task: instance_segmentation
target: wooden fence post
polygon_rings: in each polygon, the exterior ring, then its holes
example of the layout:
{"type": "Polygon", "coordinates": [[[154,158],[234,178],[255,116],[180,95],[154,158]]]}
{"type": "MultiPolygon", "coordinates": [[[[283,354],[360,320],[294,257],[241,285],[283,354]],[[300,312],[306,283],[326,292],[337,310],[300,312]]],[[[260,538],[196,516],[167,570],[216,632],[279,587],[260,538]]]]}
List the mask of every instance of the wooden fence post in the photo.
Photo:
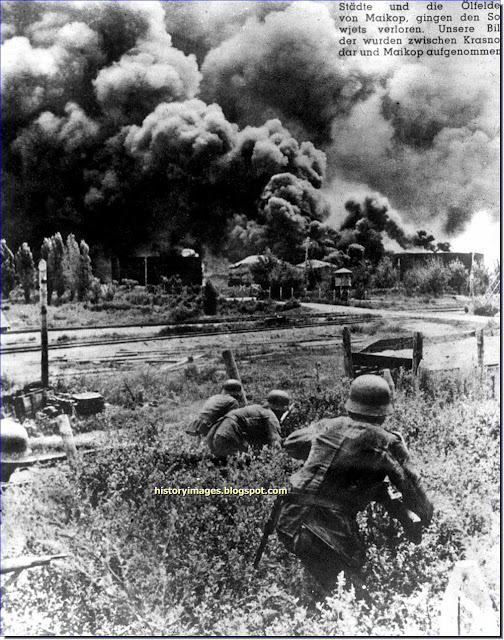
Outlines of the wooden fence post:
{"type": "Polygon", "coordinates": [[[420,332],[415,332],[413,338],[413,345],[412,368],[412,372],[414,376],[416,376],[420,363],[423,358],[423,334],[420,332]]]}
{"type": "Polygon", "coordinates": [[[483,329],[478,329],[476,332],[477,348],[477,352],[478,366],[483,372],[484,366],[484,334],[483,329]]]}
{"type": "Polygon", "coordinates": [[[348,327],[344,327],[342,332],[343,344],[344,370],[347,377],[353,379],[354,375],[351,346],[351,336],[348,327]]]}
{"type": "Polygon", "coordinates": [[[48,349],[47,313],[47,264],[45,260],[41,259],[38,266],[39,274],[40,305],[41,317],[41,384],[44,389],[47,389],[49,385],[48,349]]]}
{"type": "Polygon", "coordinates": [[[72,467],[78,467],[78,460],[77,451],[68,415],[64,414],[60,414],[55,419],[58,429],[63,441],[63,445],[69,462],[72,467]]]}
{"type": "MultiPolygon", "coordinates": [[[[236,379],[241,382],[241,378],[234,358],[233,353],[229,350],[223,350],[222,354],[228,378],[236,379]]],[[[247,404],[247,400],[245,392],[242,384],[241,399],[244,406],[247,404]]]]}

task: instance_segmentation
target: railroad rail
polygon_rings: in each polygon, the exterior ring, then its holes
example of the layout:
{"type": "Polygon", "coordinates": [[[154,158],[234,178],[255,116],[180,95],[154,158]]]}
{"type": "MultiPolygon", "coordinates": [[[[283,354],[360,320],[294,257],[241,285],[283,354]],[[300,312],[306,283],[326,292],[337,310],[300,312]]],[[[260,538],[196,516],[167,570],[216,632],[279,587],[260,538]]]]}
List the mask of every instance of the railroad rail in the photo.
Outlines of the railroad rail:
{"type": "MultiPolygon", "coordinates": [[[[192,338],[207,337],[223,335],[272,332],[281,330],[315,328],[360,324],[367,321],[377,319],[378,315],[364,314],[360,315],[342,314],[338,319],[330,322],[304,322],[298,323],[294,322],[275,326],[243,328],[228,328],[210,331],[193,331],[177,333],[162,336],[122,337],[113,339],[54,342],[50,344],[50,350],[103,346],[172,340],[184,338],[192,338]]],[[[35,352],[40,351],[40,345],[7,345],[2,348],[2,355],[35,352]]],[[[199,322],[198,325],[158,325],[170,329],[179,327],[200,326],[199,322]]],[[[277,316],[267,316],[259,318],[261,321],[276,320],[277,316]]],[[[324,317],[328,314],[321,314],[317,317],[324,317]]],[[[105,329],[110,327],[101,327],[98,329],[105,329]]]]}

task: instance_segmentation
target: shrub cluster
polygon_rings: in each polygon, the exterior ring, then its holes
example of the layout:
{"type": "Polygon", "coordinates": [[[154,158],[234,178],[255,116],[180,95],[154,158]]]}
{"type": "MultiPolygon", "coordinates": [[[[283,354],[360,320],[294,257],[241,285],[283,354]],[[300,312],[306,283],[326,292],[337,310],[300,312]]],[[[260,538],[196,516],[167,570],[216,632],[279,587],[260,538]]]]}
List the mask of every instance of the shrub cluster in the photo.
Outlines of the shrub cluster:
{"type": "MultiPolygon", "coordinates": [[[[437,636],[443,592],[454,562],[464,558],[472,547],[483,557],[488,553],[493,521],[498,515],[499,410],[490,388],[473,379],[424,380],[418,391],[407,374],[396,376],[397,402],[389,428],[402,431],[437,511],[420,547],[407,542],[398,526],[375,504],[360,516],[360,528],[369,552],[365,576],[370,602],[361,602],[341,583],[332,596],[321,603],[314,584],[293,555],[289,555],[273,535],[257,572],[251,566],[273,499],[248,496],[155,495],[153,487],[284,487],[297,465],[284,453],[265,449],[258,454],[241,454],[222,466],[215,463],[206,450],[187,440],[182,430],[190,416],[181,408],[215,390],[217,369],[197,369],[193,364],[176,378],[138,372],[128,378],[128,391],[119,379],[110,379],[104,391],[108,400],[120,405],[109,424],[111,436],[119,426],[128,434],[116,443],[128,445],[90,457],[74,477],[54,472],[49,482],[34,487],[34,513],[16,512],[21,525],[29,520],[26,552],[44,554],[51,550],[48,540],[60,540],[58,549],[70,553],[68,561],[29,574],[12,587],[4,602],[4,631],[38,635],[312,635],[331,636],[410,635],[437,636]],[[130,395],[149,405],[133,410],[130,395]]],[[[289,383],[296,404],[285,433],[314,420],[340,413],[348,391],[348,381],[330,381],[317,392],[297,377],[289,383]]],[[[253,397],[260,398],[274,379],[281,386],[289,382],[264,369],[249,371],[245,382],[253,397]]],[[[491,589],[497,599],[498,576],[491,589]]]]}
{"type": "MultiPolygon", "coordinates": [[[[88,244],[83,240],[78,244],[73,234],[69,234],[65,243],[60,233],[56,233],[52,237],[44,239],[40,251],[40,257],[47,262],[47,281],[48,303],[51,304],[53,291],[60,302],[66,294],[71,302],[77,297],[80,301],[84,300],[97,286],[93,277],[88,244]]],[[[38,286],[38,278],[32,251],[26,242],[21,245],[15,255],[8,247],[6,241],[2,239],[1,244],[2,276],[2,295],[7,298],[18,284],[22,287],[25,303],[30,303],[32,291],[38,286]]]]}
{"type": "Polygon", "coordinates": [[[403,284],[406,290],[407,295],[420,294],[429,294],[437,296],[442,295],[449,290],[459,294],[467,293],[469,289],[469,274],[463,264],[458,260],[445,265],[439,260],[434,259],[423,265],[415,267],[406,271],[403,280],[403,284]]]}

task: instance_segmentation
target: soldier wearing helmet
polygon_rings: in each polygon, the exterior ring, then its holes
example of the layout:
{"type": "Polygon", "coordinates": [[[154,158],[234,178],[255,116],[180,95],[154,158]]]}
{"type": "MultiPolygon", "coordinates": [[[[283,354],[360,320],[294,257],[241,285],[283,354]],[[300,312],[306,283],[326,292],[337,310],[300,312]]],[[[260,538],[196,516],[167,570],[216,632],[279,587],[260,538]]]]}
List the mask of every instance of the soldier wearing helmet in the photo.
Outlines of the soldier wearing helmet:
{"type": "Polygon", "coordinates": [[[409,454],[401,436],[384,428],[383,422],[393,411],[389,386],[379,375],[362,375],[352,382],[346,406],[349,416],[323,420],[291,434],[284,443],[286,450],[294,457],[304,460],[304,465],[291,477],[292,491],[282,502],[277,503],[275,521],[279,537],[288,550],[298,556],[303,564],[318,581],[326,593],[334,586],[339,572],[344,571],[357,589],[365,589],[359,576],[366,554],[356,521],[356,515],[374,501],[382,502],[392,515],[405,526],[405,513],[410,514],[415,526],[405,533],[416,542],[421,540],[421,527],[430,524],[433,508],[420,485],[419,479],[410,463],[409,454]],[[392,508],[392,499],[387,491],[387,481],[402,493],[401,510],[392,508]]]}
{"type": "Polygon", "coordinates": [[[28,435],[24,426],[10,418],[2,418],[0,427],[1,433],[0,449],[1,453],[1,478],[2,482],[7,482],[17,467],[22,466],[23,461],[26,460],[29,447],[28,435]]]}
{"type": "Polygon", "coordinates": [[[239,408],[242,395],[242,385],[240,381],[236,379],[228,379],[223,383],[221,393],[210,397],[204,404],[199,414],[186,429],[186,434],[196,437],[206,437],[213,425],[230,411],[239,408]]]}
{"type": "Polygon", "coordinates": [[[273,390],[268,394],[266,407],[256,404],[251,405],[231,411],[212,427],[207,437],[207,443],[212,453],[220,458],[226,457],[241,451],[247,451],[249,447],[258,448],[266,445],[281,447],[280,422],[281,416],[287,411],[290,400],[289,395],[283,390],[273,390]]]}

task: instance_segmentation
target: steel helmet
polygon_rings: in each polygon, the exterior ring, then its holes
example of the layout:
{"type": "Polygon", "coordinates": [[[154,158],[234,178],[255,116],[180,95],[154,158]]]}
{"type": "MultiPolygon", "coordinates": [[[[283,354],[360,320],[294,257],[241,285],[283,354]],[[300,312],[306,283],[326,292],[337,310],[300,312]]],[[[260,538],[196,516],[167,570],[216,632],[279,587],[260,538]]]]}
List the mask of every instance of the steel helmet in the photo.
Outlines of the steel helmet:
{"type": "Polygon", "coordinates": [[[227,379],[222,386],[222,390],[232,395],[235,394],[241,394],[242,390],[242,385],[240,381],[236,379],[227,379]]]}
{"type": "Polygon", "coordinates": [[[2,462],[11,462],[22,461],[26,456],[28,449],[28,435],[26,429],[20,424],[9,418],[3,418],[0,423],[1,439],[0,445],[2,462]]]}
{"type": "Polygon", "coordinates": [[[271,408],[281,410],[286,410],[290,403],[290,399],[289,394],[285,391],[276,389],[269,392],[267,397],[267,401],[271,408]]]}
{"type": "Polygon", "coordinates": [[[363,415],[380,417],[390,415],[393,411],[393,407],[391,403],[390,388],[386,381],[381,376],[365,374],[358,377],[351,383],[349,398],[345,405],[346,409],[350,412],[363,415]]]}

